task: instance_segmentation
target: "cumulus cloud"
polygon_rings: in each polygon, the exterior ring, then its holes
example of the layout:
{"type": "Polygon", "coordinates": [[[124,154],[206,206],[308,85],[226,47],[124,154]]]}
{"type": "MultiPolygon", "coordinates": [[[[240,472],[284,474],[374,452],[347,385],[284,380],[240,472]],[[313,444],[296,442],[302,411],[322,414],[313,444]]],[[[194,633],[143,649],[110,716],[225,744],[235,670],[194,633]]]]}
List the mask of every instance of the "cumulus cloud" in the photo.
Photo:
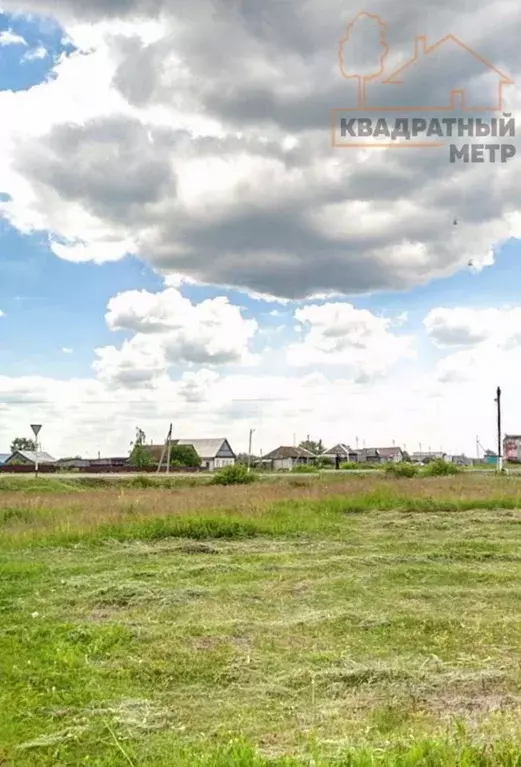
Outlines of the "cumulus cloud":
{"type": "Polygon", "coordinates": [[[10,30],[0,31],[0,47],[5,47],[14,45],[18,45],[27,46],[26,40],[20,35],[15,33],[9,29],[10,30]]]}
{"type": "Polygon", "coordinates": [[[304,324],[304,339],[288,348],[288,360],[290,364],[306,366],[320,364],[346,365],[355,370],[355,379],[361,382],[367,382],[370,378],[385,373],[398,361],[413,357],[415,353],[413,337],[394,334],[391,329],[392,320],[377,316],[366,310],[356,309],[352,304],[340,303],[326,303],[322,305],[312,305],[296,310],[295,319],[304,324]]]}
{"type": "Polygon", "coordinates": [[[225,296],[206,300],[194,305],[175,288],[168,288],[155,294],[147,291],[128,291],[114,296],[109,302],[106,315],[107,326],[113,331],[124,331],[132,334],[131,338],[125,340],[120,348],[113,346],[98,349],[94,369],[102,379],[116,381],[122,385],[134,387],[146,384],[152,386],[165,375],[171,366],[187,365],[218,366],[254,363],[255,358],[248,347],[259,329],[256,320],[243,318],[239,307],[232,305],[225,296]]]}
{"type": "Polygon", "coordinates": [[[511,348],[521,343],[521,307],[502,308],[480,308],[466,307],[446,308],[438,307],[430,311],[424,321],[426,332],[435,345],[440,348],[463,347],[472,347],[486,342],[504,348],[511,348]]]}
{"type": "Polygon", "coordinates": [[[28,52],[23,56],[22,61],[27,62],[45,59],[48,54],[47,50],[44,47],[40,46],[28,52]]]}
{"type": "MultiPolygon", "coordinates": [[[[329,144],[329,110],[346,104],[350,86],[338,69],[337,48],[349,20],[349,10],[330,0],[312,0],[303,6],[279,1],[225,3],[220,0],[183,0],[175,4],[141,0],[89,4],[88,10],[71,1],[26,3],[22,9],[49,11],[61,18],[69,34],[87,46],[84,52],[59,63],[54,80],[28,93],[4,100],[2,114],[14,115],[3,129],[13,149],[4,157],[7,190],[13,199],[1,207],[11,221],[25,230],[48,230],[53,234],[54,250],[62,259],[103,261],[134,252],[163,274],[174,274],[203,283],[240,287],[257,295],[295,299],[318,295],[349,294],[411,287],[466,267],[470,259],[477,269],[489,265],[492,248],[520,232],[520,192],[514,163],[453,165],[443,150],[333,150],[329,144]],[[30,124],[47,93],[57,109],[47,108],[44,128],[30,124]],[[96,83],[96,99],[73,96],[80,81],[96,83]],[[144,33],[142,19],[153,25],[144,33]]],[[[518,73],[517,40],[521,25],[521,10],[507,1],[481,0],[470,12],[461,0],[452,0],[441,7],[427,0],[412,7],[381,0],[372,9],[388,22],[388,41],[394,63],[410,58],[415,35],[429,18],[429,41],[452,31],[514,78],[518,73]],[[492,18],[509,19],[496,26],[492,18]]],[[[458,76],[475,85],[473,74],[458,68],[458,76]]],[[[431,91],[418,81],[417,92],[431,91]]],[[[511,99],[506,108],[516,110],[517,104],[511,99]]]]}

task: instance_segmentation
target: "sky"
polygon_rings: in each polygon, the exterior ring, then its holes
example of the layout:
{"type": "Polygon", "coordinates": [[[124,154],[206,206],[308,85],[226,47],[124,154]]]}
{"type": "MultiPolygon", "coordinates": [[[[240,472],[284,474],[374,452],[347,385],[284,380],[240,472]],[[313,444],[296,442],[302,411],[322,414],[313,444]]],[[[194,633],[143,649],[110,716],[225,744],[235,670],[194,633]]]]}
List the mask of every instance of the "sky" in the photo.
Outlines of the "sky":
{"type": "MultiPolygon", "coordinates": [[[[357,12],[339,0],[264,0],[104,0],[82,5],[75,0],[0,0],[0,454],[19,436],[31,436],[30,423],[41,423],[40,446],[57,457],[127,454],[137,426],[154,442],[163,442],[171,422],[178,438],[227,437],[236,453],[247,449],[249,430],[254,428],[253,451],[264,452],[311,437],[330,447],[338,443],[476,454],[476,436],[485,448],[496,447],[494,391],[502,386],[505,432],[521,434],[521,416],[516,397],[521,385],[521,251],[519,154],[505,163],[451,164],[446,148],[339,148],[331,145],[330,110],[349,106],[358,96],[357,79],[346,78],[339,66],[339,46],[357,12]]],[[[429,44],[454,33],[513,81],[504,91],[503,111],[517,116],[521,7],[512,0],[437,3],[378,0],[365,10],[384,19],[392,67],[410,61],[416,36],[427,36],[429,44]]],[[[440,58],[437,73],[411,76],[407,92],[415,105],[428,93],[438,100],[457,87],[470,95],[487,93],[487,76],[462,62],[440,58]]],[[[343,66],[371,73],[367,44],[344,54],[343,66]]],[[[378,100],[386,88],[377,81],[371,97],[378,100]]]]}

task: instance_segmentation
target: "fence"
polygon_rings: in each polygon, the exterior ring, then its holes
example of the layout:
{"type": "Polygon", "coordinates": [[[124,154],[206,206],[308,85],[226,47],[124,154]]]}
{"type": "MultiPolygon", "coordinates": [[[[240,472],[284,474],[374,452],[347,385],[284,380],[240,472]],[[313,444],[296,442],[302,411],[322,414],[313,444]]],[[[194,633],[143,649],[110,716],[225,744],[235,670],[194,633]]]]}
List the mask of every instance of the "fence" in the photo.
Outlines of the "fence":
{"type": "MultiPolygon", "coordinates": [[[[109,464],[105,465],[100,464],[96,465],[75,468],[73,467],[69,468],[50,464],[39,465],[38,472],[40,474],[75,473],[73,474],[116,474],[139,473],[153,473],[157,472],[157,467],[153,466],[140,469],[127,465],[113,466],[109,464]]],[[[13,474],[30,474],[35,473],[35,469],[33,465],[0,465],[0,473],[13,474]]],[[[170,473],[195,473],[207,471],[204,467],[170,467],[170,473]]]]}

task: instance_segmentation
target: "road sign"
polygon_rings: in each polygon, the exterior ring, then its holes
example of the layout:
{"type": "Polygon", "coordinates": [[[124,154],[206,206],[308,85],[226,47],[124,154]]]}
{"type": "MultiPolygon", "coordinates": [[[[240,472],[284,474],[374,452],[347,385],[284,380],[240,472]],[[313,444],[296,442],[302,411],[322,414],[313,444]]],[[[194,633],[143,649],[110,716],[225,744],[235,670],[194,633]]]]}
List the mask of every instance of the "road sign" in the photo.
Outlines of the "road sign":
{"type": "Polygon", "coordinates": [[[35,436],[36,437],[37,437],[42,427],[42,425],[31,425],[31,428],[35,436]]]}

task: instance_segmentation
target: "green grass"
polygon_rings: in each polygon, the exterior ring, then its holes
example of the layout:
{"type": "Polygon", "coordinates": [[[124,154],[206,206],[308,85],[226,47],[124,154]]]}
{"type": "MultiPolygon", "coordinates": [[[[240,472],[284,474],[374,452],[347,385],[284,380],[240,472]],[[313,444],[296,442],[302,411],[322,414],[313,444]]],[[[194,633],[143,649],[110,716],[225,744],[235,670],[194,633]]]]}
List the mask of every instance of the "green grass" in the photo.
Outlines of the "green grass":
{"type": "Polygon", "coordinates": [[[262,486],[156,490],[141,488],[36,496],[17,493],[0,498],[0,765],[56,767],[72,765],[178,767],[292,767],[454,765],[521,765],[521,483],[497,477],[489,488],[478,476],[436,479],[351,478],[345,490],[262,486]],[[203,506],[212,497],[213,508],[203,506]]]}

